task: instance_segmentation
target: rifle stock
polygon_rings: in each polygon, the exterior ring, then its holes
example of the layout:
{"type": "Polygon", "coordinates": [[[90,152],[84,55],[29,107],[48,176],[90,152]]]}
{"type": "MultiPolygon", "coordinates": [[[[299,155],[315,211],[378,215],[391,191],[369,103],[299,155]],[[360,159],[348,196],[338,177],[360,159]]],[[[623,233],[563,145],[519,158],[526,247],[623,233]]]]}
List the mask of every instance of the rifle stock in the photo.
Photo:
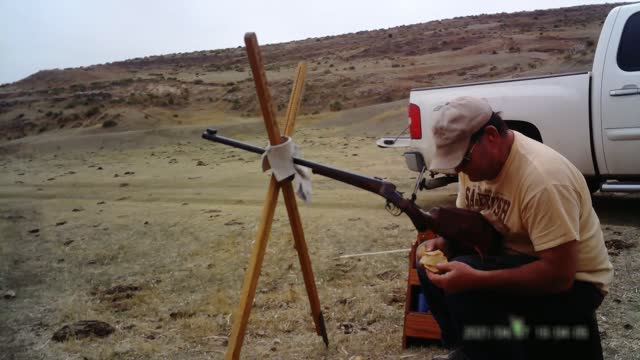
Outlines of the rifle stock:
{"type": "MultiPolygon", "coordinates": [[[[476,252],[482,256],[500,251],[501,236],[495,229],[480,213],[470,210],[454,208],[442,208],[436,207],[426,212],[411,200],[403,197],[394,184],[379,178],[369,177],[306,160],[293,157],[293,163],[310,168],[314,174],[321,175],[359,188],[374,193],[383,197],[390,203],[407,215],[418,232],[430,230],[445,238],[454,253],[467,253],[476,252]]],[[[217,135],[217,129],[208,129],[201,135],[205,139],[259,154],[263,154],[266,151],[262,148],[217,135]]]]}

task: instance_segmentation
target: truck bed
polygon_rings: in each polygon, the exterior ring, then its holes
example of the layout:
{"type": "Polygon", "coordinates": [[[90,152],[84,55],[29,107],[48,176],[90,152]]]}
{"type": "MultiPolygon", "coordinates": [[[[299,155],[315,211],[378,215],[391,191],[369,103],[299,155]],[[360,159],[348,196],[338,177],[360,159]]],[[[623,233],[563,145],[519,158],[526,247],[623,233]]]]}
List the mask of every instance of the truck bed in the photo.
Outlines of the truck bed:
{"type": "Polygon", "coordinates": [[[432,142],[430,136],[432,121],[429,115],[434,107],[458,96],[474,96],[487,99],[495,111],[500,112],[506,122],[521,122],[533,124],[538,130],[544,143],[562,153],[585,175],[595,174],[594,164],[591,150],[590,111],[590,72],[579,72],[545,76],[492,81],[437,87],[412,89],[410,96],[410,102],[419,106],[422,118],[422,140],[412,139],[410,146],[422,153],[426,163],[430,164],[430,150],[428,144],[432,142]]]}

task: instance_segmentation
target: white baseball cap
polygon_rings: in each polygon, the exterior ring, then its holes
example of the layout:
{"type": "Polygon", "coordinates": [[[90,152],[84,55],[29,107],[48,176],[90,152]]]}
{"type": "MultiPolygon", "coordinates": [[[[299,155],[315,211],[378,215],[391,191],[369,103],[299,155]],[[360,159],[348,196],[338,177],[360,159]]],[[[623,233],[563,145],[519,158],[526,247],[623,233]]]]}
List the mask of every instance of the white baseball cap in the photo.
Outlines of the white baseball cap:
{"type": "Polygon", "coordinates": [[[493,114],[493,110],[486,100],[474,97],[465,96],[456,98],[444,104],[434,107],[432,115],[435,119],[432,130],[435,146],[435,152],[430,165],[430,170],[443,173],[455,174],[455,169],[462,161],[468,148],[472,134],[481,129],[489,120],[493,114]]]}

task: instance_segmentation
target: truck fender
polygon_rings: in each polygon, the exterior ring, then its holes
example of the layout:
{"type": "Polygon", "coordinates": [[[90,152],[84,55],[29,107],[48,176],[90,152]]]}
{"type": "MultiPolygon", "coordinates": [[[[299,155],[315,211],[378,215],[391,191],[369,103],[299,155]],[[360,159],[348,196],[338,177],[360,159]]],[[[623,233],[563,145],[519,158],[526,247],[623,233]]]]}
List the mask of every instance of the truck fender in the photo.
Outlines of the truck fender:
{"type": "Polygon", "coordinates": [[[533,124],[529,122],[518,120],[504,120],[509,128],[510,129],[517,131],[528,137],[538,141],[539,142],[544,143],[540,132],[537,127],[533,124]]]}

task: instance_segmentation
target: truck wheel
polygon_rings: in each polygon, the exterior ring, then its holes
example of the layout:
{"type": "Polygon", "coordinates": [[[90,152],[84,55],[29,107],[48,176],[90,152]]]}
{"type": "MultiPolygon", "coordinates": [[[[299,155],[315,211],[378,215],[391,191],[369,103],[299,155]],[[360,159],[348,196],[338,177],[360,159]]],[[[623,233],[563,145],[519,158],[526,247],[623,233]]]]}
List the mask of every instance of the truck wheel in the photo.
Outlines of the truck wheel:
{"type": "Polygon", "coordinates": [[[536,126],[528,122],[516,120],[505,120],[509,129],[517,131],[530,138],[542,143],[543,141],[540,132],[536,126]]]}
{"type": "Polygon", "coordinates": [[[602,184],[600,180],[595,178],[585,178],[587,185],[589,190],[592,194],[600,190],[601,184],[602,184]]]}

